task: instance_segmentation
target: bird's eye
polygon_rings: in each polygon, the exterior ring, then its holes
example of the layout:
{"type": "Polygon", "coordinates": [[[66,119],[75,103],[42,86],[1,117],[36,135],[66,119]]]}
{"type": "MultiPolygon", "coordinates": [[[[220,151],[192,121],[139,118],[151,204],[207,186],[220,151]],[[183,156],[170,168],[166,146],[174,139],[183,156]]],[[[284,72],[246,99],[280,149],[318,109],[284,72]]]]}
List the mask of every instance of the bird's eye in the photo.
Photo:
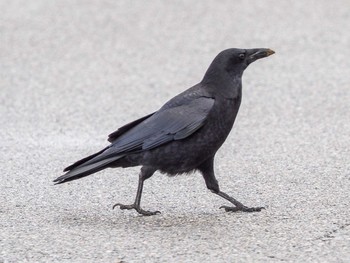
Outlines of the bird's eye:
{"type": "Polygon", "coordinates": [[[243,60],[245,58],[245,54],[243,53],[241,53],[241,55],[240,53],[238,57],[243,60]]]}

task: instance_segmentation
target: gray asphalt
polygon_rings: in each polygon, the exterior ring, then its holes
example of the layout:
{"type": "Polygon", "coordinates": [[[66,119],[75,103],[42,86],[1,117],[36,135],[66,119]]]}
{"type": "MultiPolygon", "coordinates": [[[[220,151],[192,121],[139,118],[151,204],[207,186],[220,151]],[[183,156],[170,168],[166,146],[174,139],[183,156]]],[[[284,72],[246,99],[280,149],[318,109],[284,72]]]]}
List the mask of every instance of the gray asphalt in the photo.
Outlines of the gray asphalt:
{"type": "Polygon", "coordinates": [[[0,161],[1,169],[0,192],[0,262],[316,262],[350,262],[350,5],[348,1],[154,1],[146,3],[142,1],[8,1],[0,0],[0,161]],[[246,70],[243,82],[243,101],[235,126],[216,159],[216,172],[222,189],[249,206],[267,206],[261,213],[227,213],[217,208],[227,203],[208,191],[200,174],[170,178],[158,173],[146,182],[142,203],[145,209],[160,210],[163,214],[151,217],[140,217],[133,211],[111,210],[115,202],[132,203],[137,189],[138,168],[106,170],[90,177],[55,187],[51,181],[62,173],[62,169],[70,163],[107,145],[107,135],[125,123],[155,110],[170,98],[200,81],[210,62],[219,51],[230,47],[265,47],[275,49],[275,55],[255,63],[246,70]]]}

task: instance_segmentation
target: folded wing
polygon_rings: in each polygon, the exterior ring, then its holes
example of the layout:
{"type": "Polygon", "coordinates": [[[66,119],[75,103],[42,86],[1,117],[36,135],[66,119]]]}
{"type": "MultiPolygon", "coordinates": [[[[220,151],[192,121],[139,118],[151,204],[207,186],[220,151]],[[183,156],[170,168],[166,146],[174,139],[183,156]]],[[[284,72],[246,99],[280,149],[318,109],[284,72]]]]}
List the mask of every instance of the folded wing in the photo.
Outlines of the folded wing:
{"type": "Polygon", "coordinates": [[[214,99],[207,97],[200,97],[185,104],[160,110],[153,114],[126,125],[110,135],[111,145],[96,154],[79,161],[74,165],[70,166],[71,170],[54,181],[60,183],[80,178],[107,167],[111,163],[129,154],[150,150],[172,141],[184,139],[190,136],[203,126],[214,104],[214,99]]]}
{"type": "Polygon", "coordinates": [[[131,153],[137,151],[149,150],[174,140],[181,140],[191,135],[203,126],[208,115],[214,104],[214,98],[201,97],[192,101],[188,104],[182,105],[157,112],[150,117],[128,131],[118,137],[107,150],[98,156],[98,159],[106,157],[108,158],[114,155],[131,153]]]}

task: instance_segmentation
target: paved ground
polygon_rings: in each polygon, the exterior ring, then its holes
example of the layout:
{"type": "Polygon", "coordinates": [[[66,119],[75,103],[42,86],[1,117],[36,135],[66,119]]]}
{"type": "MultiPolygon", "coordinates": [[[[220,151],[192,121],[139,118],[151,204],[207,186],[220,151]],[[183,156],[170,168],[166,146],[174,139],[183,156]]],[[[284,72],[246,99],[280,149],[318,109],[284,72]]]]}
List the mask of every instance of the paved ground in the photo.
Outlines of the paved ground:
{"type": "Polygon", "coordinates": [[[0,192],[0,262],[245,262],[249,261],[340,262],[350,262],[350,48],[350,3],[346,1],[153,1],[147,4],[142,1],[6,1],[0,0],[0,161],[1,169],[0,192]],[[108,170],[82,180],[54,187],[51,181],[70,163],[105,146],[107,134],[126,122],[155,110],[169,98],[199,81],[213,58],[219,51],[229,47],[268,47],[276,50],[276,54],[251,66],[244,75],[244,97],[234,130],[219,153],[215,164],[221,188],[248,205],[267,206],[265,211],[253,214],[227,213],[217,208],[226,203],[207,191],[200,174],[170,178],[158,173],[146,183],[143,204],[146,209],[159,209],[163,214],[152,217],[140,217],[133,212],[110,209],[115,202],[132,202],[136,191],[138,169],[108,170]]]}

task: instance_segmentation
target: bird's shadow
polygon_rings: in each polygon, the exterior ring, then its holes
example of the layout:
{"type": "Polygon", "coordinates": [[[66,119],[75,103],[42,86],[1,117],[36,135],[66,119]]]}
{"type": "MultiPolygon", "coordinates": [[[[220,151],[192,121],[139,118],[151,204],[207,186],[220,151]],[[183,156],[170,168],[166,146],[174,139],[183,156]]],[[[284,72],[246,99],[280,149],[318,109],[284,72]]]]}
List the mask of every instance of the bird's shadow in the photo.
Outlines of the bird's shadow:
{"type": "MultiPolygon", "coordinates": [[[[87,226],[99,228],[124,229],[122,228],[135,229],[163,229],[189,227],[218,226],[222,225],[225,226],[229,222],[233,224],[239,219],[249,214],[239,212],[235,214],[231,212],[227,213],[221,210],[204,213],[198,211],[182,212],[174,213],[165,212],[159,215],[149,216],[144,216],[136,214],[136,213],[121,211],[117,213],[102,214],[96,213],[87,213],[83,216],[79,213],[67,212],[54,220],[57,221],[64,225],[68,225],[71,227],[87,226]]],[[[252,216],[255,213],[248,213],[252,216]]]]}

